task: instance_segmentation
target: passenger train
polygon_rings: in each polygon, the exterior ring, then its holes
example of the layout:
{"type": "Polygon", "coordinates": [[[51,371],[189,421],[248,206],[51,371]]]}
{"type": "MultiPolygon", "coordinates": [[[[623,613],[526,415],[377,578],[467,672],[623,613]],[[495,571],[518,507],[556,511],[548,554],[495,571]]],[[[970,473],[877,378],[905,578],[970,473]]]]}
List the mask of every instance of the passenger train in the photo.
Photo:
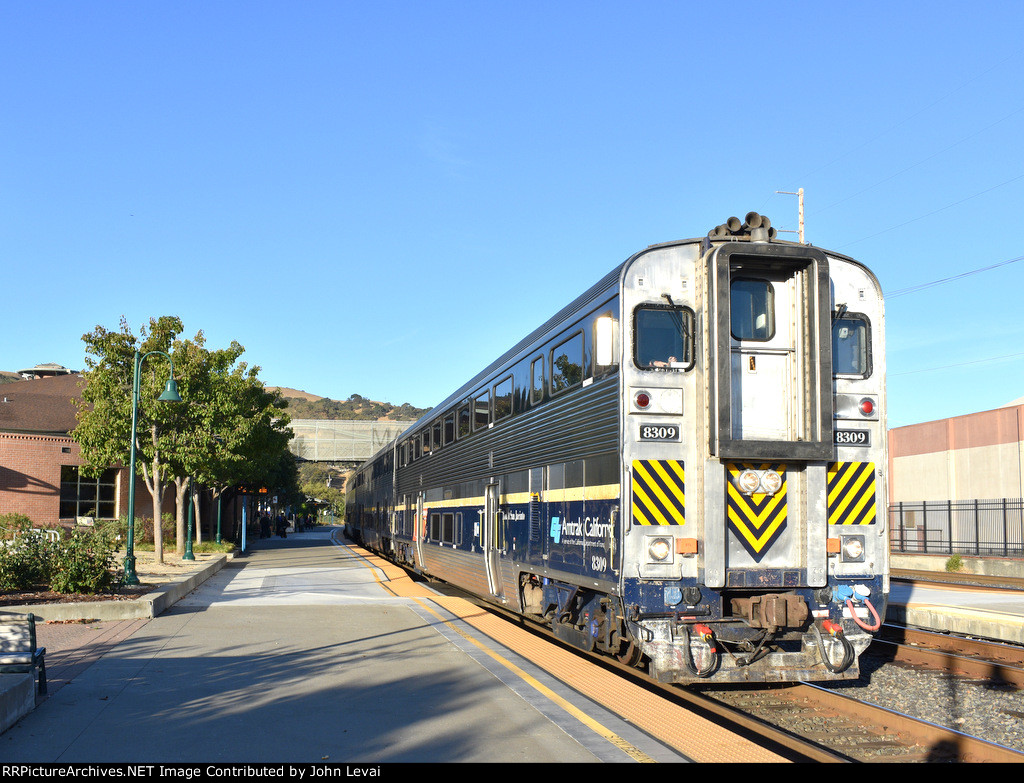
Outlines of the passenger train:
{"type": "Polygon", "coordinates": [[[582,649],[605,651],[667,683],[757,682],[856,678],[861,655],[884,616],[889,587],[887,542],[884,311],[880,283],[867,267],[842,254],[779,239],[767,218],[753,212],[714,228],[704,237],[655,245],[633,255],[447,398],[348,477],[346,527],[353,539],[394,561],[548,625],[557,637],[582,649]]]}

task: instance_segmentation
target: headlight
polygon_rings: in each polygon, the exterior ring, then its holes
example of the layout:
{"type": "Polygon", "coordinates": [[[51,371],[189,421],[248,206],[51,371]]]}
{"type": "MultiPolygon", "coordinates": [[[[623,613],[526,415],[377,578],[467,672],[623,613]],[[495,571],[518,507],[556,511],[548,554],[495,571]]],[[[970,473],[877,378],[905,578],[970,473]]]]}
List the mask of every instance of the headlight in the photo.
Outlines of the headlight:
{"type": "Polygon", "coordinates": [[[864,538],[861,536],[851,536],[842,538],[842,545],[843,561],[856,562],[863,561],[864,557],[864,538]]]}
{"type": "Polygon", "coordinates": [[[761,479],[761,487],[763,492],[770,494],[776,494],[782,488],[782,478],[780,474],[773,470],[766,470],[761,479]]]}
{"type": "Polygon", "coordinates": [[[657,538],[652,538],[648,540],[648,553],[649,557],[652,562],[661,563],[670,561],[672,553],[672,539],[668,538],[659,537],[657,538]]]}
{"type": "Polygon", "coordinates": [[[747,495],[758,493],[773,495],[778,493],[782,489],[783,479],[780,473],[772,469],[763,470],[745,469],[735,478],[735,483],[740,492],[747,495]]]}
{"type": "Polygon", "coordinates": [[[739,476],[737,480],[738,489],[745,494],[751,494],[756,493],[760,485],[760,478],[755,470],[744,470],[739,476]]]}

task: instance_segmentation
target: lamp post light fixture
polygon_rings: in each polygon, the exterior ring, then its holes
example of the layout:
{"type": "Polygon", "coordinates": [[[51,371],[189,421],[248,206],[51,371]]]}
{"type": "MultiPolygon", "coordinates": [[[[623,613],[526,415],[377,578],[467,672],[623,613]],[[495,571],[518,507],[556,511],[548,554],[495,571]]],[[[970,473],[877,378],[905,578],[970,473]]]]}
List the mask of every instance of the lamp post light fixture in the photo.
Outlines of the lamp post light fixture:
{"type": "MultiPolygon", "coordinates": [[[[161,351],[152,351],[143,355],[135,350],[132,401],[132,419],[130,441],[129,487],[127,538],[127,547],[124,565],[124,585],[138,585],[139,581],[136,571],[136,559],[134,553],[134,530],[136,467],[136,435],[140,395],[141,365],[146,358],[154,354],[160,354],[167,358],[170,364],[170,377],[162,394],[158,397],[158,401],[173,402],[181,402],[174,376],[173,361],[169,355],[161,351]]],[[[154,524],[160,524],[157,519],[154,524]]]]}

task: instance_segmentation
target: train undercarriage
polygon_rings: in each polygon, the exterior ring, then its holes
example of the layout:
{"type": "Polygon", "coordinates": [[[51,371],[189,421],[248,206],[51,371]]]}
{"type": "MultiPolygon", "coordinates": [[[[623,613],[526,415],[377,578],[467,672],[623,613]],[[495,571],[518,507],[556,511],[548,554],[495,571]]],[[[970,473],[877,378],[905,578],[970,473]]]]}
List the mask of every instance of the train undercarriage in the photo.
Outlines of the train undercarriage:
{"type": "MultiPolygon", "coordinates": [[[[558,639],[588,652],[601,651],[630,666],[645,666],[653,678],[663,682],[686,684],[707,681],[738,683],[839,680],[859,677],[859,656],[872,641],[872,633],[851,618],[829,619],[828,603],[818,605],[813,593],[808,596],[798,591],[724,596],[731,615],[712,619],[682,612],[642,615],[637,607],[623,607],[620,598],[524,573],[520,579],[524,612],[547,622],[558,639]]],[[[818,591],[818,599],[829,595],[818,591]]]]}

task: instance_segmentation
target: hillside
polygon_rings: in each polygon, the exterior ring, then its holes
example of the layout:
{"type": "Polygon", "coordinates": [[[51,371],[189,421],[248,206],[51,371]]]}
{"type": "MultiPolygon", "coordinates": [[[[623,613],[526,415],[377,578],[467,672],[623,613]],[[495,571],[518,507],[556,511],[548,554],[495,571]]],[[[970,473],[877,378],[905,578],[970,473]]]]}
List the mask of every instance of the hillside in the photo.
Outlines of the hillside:
{"type": "Polygon", "coordinates": [[[417,408],[407,403],[397,406],[390,403],[368,400],[354,393],[346,401],[337,401],[291,389],[277,387],[281,394],[287,401],[289,414],[294,419],[322,419],[415,421],[431,409],[417,408]]]}

